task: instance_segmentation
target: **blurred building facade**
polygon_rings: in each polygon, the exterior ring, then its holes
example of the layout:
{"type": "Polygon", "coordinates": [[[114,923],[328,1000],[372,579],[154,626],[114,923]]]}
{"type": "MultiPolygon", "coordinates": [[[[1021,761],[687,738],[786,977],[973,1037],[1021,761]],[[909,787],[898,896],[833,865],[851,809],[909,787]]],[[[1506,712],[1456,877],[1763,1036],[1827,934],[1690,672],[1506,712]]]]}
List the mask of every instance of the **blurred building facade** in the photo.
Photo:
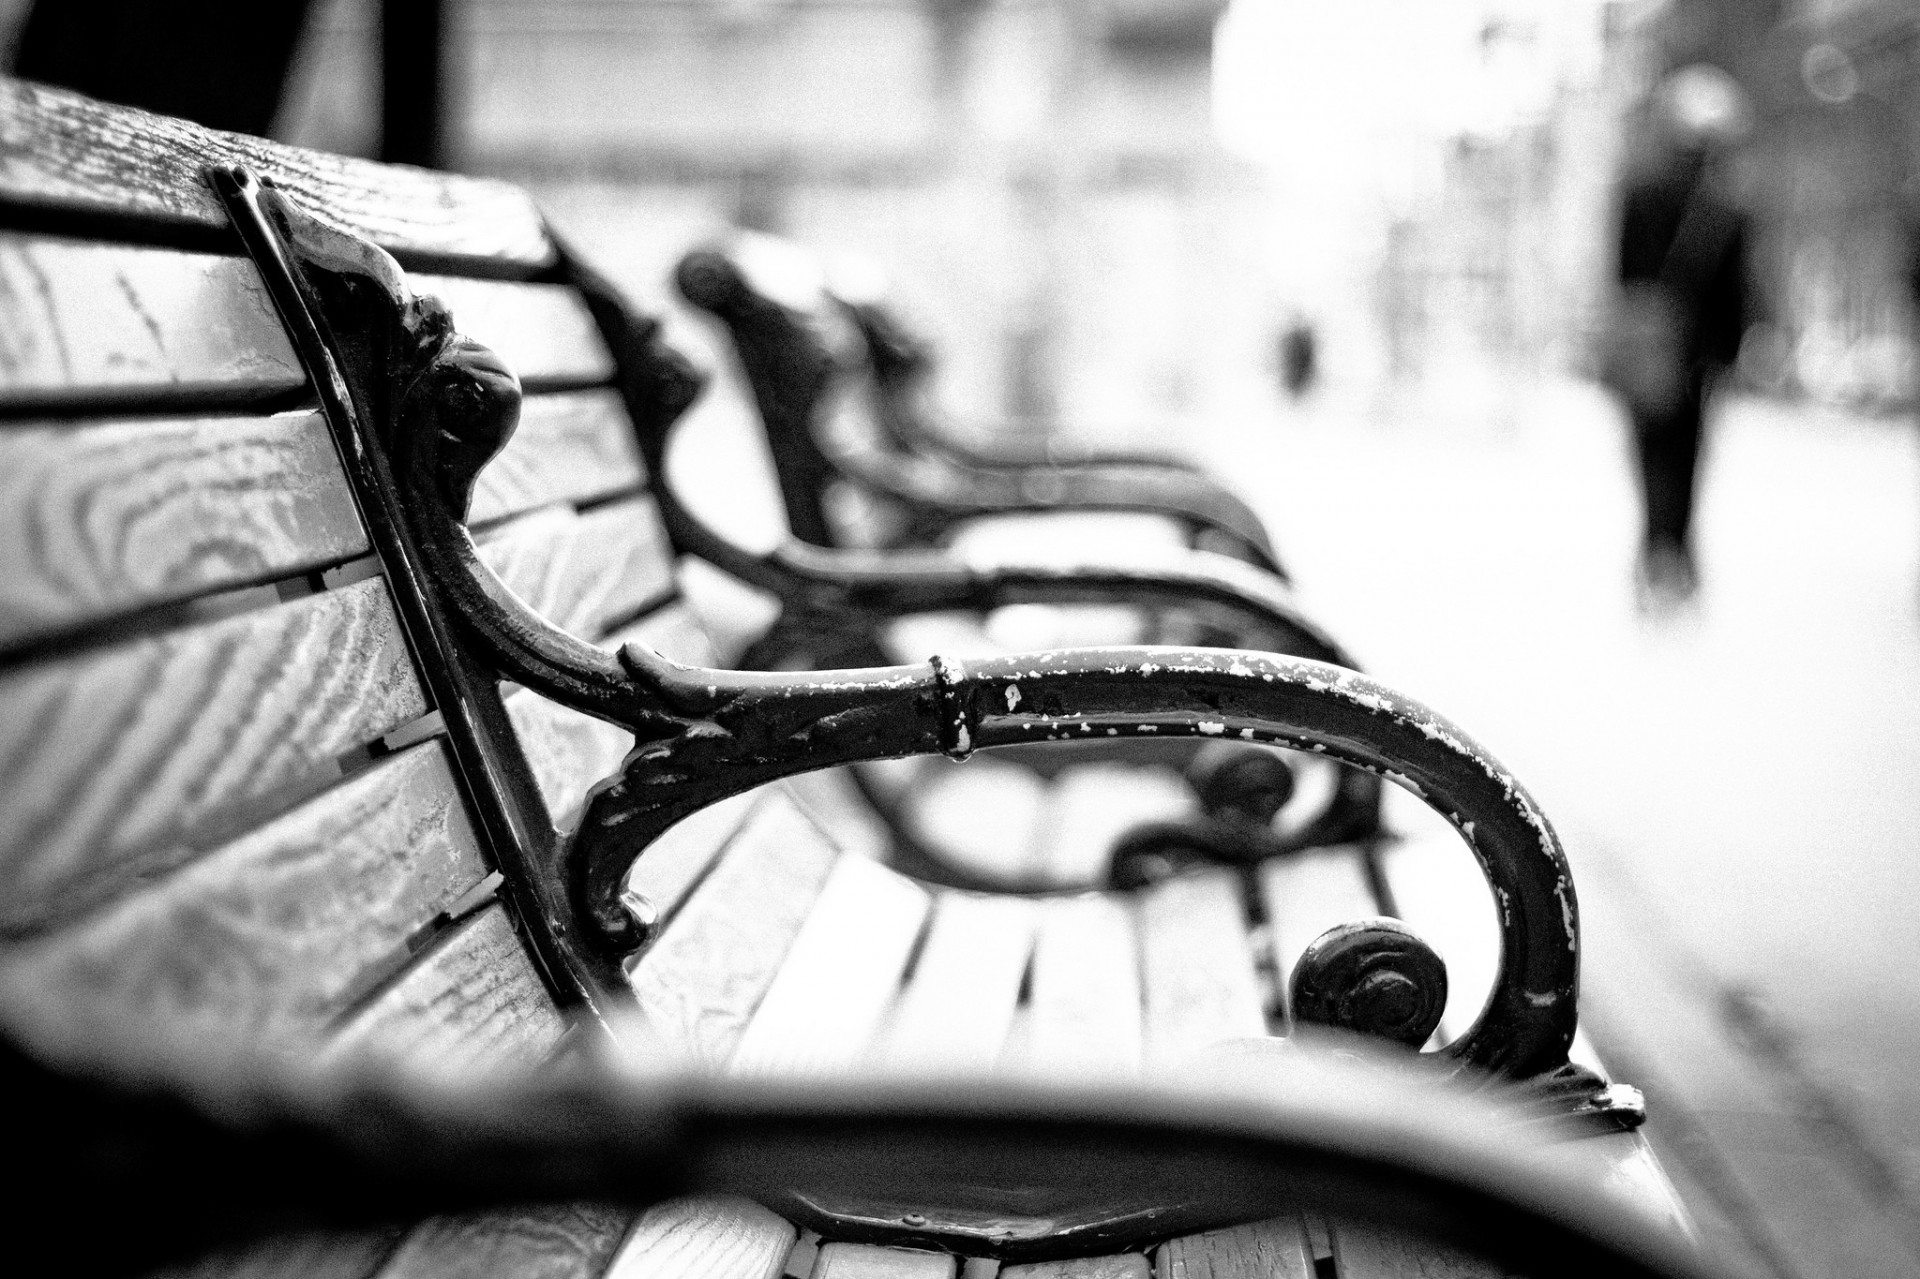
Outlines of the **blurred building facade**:
{"type": "MultiPolygon", "coordinates": [[[[1910,402],[1916,377],[1909,265],[1920,202],[1913,0],[1369,0],[1328,7],[1289,0],[1107,0],[448,0],[456,163],[533,186],[560,224],[639,295],[659,299],[675,255],[731,223],[787,232],[826,251],[864,251],[885,263],[909,311],[940,338],[948,400],[1026,423],[1097,422],[1107,438],[1157,436],[1185,422],[1272,410],[1282,332],[1312,329],[1321,379],[1318,408],[1483,423],[1502,419],[1534,380],[1587,369],[1612,285],[1614,186],[1637,102],[1666,69],[1703,59],[1733,71],[1758,105],[1747,167],[1759,225],[1758,275],[1778,324],[1751,375],[1771,389],[1875,408],[1910,402]]],[[[372,151],[374,67],[371,0],[325,2],[280,135],[337,151],[372,151]]]]}

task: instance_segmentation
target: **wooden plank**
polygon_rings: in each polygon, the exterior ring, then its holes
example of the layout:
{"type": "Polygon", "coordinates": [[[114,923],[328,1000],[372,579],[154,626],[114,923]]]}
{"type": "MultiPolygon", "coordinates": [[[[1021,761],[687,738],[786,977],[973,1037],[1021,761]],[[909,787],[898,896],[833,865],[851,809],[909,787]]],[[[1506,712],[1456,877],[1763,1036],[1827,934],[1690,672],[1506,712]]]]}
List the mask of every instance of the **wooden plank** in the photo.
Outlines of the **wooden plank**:
{"type": "Polygon", "coordinates": [[[931,903],[926,891],[897,873],[862,858],[841,857],[741,1039],[729,1066],[732,1073],[747,1075],[829,1074],[876,1056],[875,1036],[895,998],[931,903]]]}
{"type": "Polygon", "coordinates": [[[1260,890],[1269,922],[1278,980],[1284,993],[1301,954],[1311,942],[1331,927],[1382,913],[1366,879],[1359,849],[1349,846],[1311,850],[1265,863],[1259,871],[1260,890]]]}
{"type": "Polygon", "coordinates": [[[610,389],[527,395],[518,426],[504,451],[481,471],[469,517],[470,524],[481,525],[548,504],[584,502],[639,488],[647,478],[630,422],[618,394],[610,389]]]}
{"type": "Polygon", "coordinates": [[[0,197],[6,204],[118,217],[199,234],[215,244],[229,237],[227,217],[201,175],[210,163],[239,163],[254,166],[315,212],[400,254],[470,258],[481,264],[505,264],[529,270],[549,266],[555,255],[537,211],[524,193],[504,183],[352,159],[299,149],[89,99],[76,93],[15,80],[0,80],[0,197]]]}
{"type": "Polygon", "coordinates": [[[628,888],[651,903],[661,921],[670,920],[721,853],[740,832],[760,805],[778,801],[783,788],[772,789],[735,796],[696,812],[667,831],[637,859],[628,877],[628,888]]]}
{"type": "Polygon", "coordinates": [[[755,1202],[736,1196],[702,1196],[670,1201],[646,1211],[612,1263],[606,1279],[778,1279],[798,1233],[793,1225],[755,1202]]]}
{"type": "Polygon", "coordinates": [[[660,938],[629,971],[638,1007],[627,1037],[634,1058],[656,1064],[683,1063],[717,1071],[727,1063],[826,880],[837,854],[829,840],[786,799],[776,793],[760,806],[660,938]]]}
{"type": "MultiPolygon", "coordinates": [[[[523,689],[512,692],[505,704],[556,829],[571,830],[579,819],[586,796],[596,783],[615,774],[634,745],[631,732],[523,689]]],[[[654,614],[611,635],[606,642],[610,648],[634,639],[650,646],[671,645],[673,657],[690,646],[681,632],[690,624],[682,610],[674,610],[668,614],[654,614]]]]}
{"type": "Polygon", "coordinates": [[[35,916],[53,893],[87,875],[153,870],[232,836],[218,829],[237,806],[312,777],[338,772],[336,760],[424,713],[426,705],[382,580],[372,579],[304,599],[150,637],[97,654],[24,666],[0,678],[0,877],[8,917],[17,923],[35,916]]]}
{"type": "Polygon", "coordinates": [[[184,418],[27,425],[0,430],[0,647],[126,610],[302,573],[364,554],[368,544],[325,424],[316,413],[299,413],[268,417],[184,418]]]}
{"type": "Polygon", "coordinates": [[[565,1019],[557,1009],[501,905],[495,902],[445,932],[414,964],[343,1023],[322,1056],[322,1065],[372,1058],[434,1075],[464,1075],[483,1070],[533,1066],[549,1058],[567,1028],[565,1019]]]}
{"type": "Polygon", "coordinates": [[[1000,1273],[1003,1279],[1151,1279],[1151,1268],[1144,1254],[1119,1254],[1106,1256],[1076,1258],[1058,1261],[1002,1266],[1000,1273]]]}
{"type": "Polygon", "coordinates": [[[587,794],[598,782],[615,774],[635,744],[631,731],[575,710],[528,691],[519,689],[506,699],[507,711],[555,829],[570,831],[579,821],[587,794]]]}
{"type": "Polygon", "coordinates": [[[1144,1038],[1147,1061],[1158,1068],[1177,1065],[1221,1040],[1265,1036],[1268,1032],[1250,946],[1240,875],[1233,870],[1219,869],[1180,877],[1158,885],[1139,896],[1137,904],[1145,1014],[1144,1038]]]}
{"type": "Polygon", "coordinates": [[[957,1263],[954,1257],[942,1253],[892,1248],[873,1245],[836,1242],[821,1246],[810,1279],[954,1279],[957,1263]]]}
{"type": "Polygon", "coordinates": [[[604,643],[609,647],[618,647],[630,641],[640,642],[662,655],[686,665],[710,667],[720,665],[713,645],[700,621],[689,606],[683,602],[677,602],[649,614],[645,619],[608,638],[604,643]]]}
{"type": "Polygon", "coordinates": [[[524,283],[413,273],[408,282],[417,294],[437,296],[449,306],[458,331],[495,350],[523,382],[531,384],[587,384],[605,382],[614,375],[613,359],[579,293],[565,285],[524,283]]]}
{"type": "Polygon", "coordinates": [[[391,1227],[349,1232],[306,1232],[278,1234],[241,1247],[222,1250],[158,1273],[166,1279],[367,1279],[399,1243],[400,1231],[391,1227]]]}
{"type": "Polygon", "coordinates": [[[634,1220],[630,1209],[597,1204],[564,1204],[489,1213],[436,1218],[417,1227],[376,1273],[376,1279],[466,1279],[470,1276],[511,1276],[515,1279],[599,1279],[634,1220]]]}
{"type": "Polygon", "coordinates": [[[483,560],[532,608],[557,626],[589,640],[598,640],[609,624],[624,620],[671,595],[673,588],[673,558],[651,498],[638,497],[602,506],[582,516],[565,507],[549,507],[488,530],[476,538],[483,560]]]}
{"type": "Polygon", "coordinates": [[[1131,910],[1113,897],[1092,894],[1044,901],[1032,970],[1028,1065],[1047,1075],[1133,1076],[1139,1071],[1142,1054],[1142,1010],[1137,944],[1131,910]]]}
{"type": "Polygon", "coordinates": [[[18,983],[69,1006],[97,1008],[124,1020],[151,1019],[183,1034],[287,1048],[314,1042],[355,996],[404,963],[408,942],[488,874],[443,744],[433,740],[380,761],[350,780],[64,932],[14,949],[5,959],[6,972],[18,983]]]}
{"type": "Polygon", "coordinates": [[[1510,1273],[1499,1265],[1456,1248],[1414,1235],[1332,1221],[1329,1225],[1337,1279],[1504,1279],[1510,1273]]]}
{"type": "Polygon", "coordinates": [[[1032,872],[1043,881],[1068,887],[1105,882],[1117,840],[1140,822],[1174,819],[1194,809],[1193,794],[1174,769],[1088,762],[1065,771],[1049,786],[1033,830],[1027,860],[1032,872]]]}
{"type": "Polygon", "coordinates": [[[1025,899],[950,892],[937,896],[927,936],[886,1031],[884,1057],[904,1070],[979,1073],[990,1069],[998,1061],[1009,1034],[1032,951],[1037,912],[1034,903],[1025,899]]]}
{"type": "Polygon", "coordinates": [[[1315,1279],[1314,1254],[1306,1231],[1299,1218],[1286,1217],[1172,1239],[1155,1251],[1156,1279],[1315,1279]]]}
{"type": "MultiPolygon", "coordinates": [[[[113,402],[218,406],[260,403],[298,391],[307,381],[254,267],[243,258],[0,231],[0,410],[113,402]]],[[[564,286],[415,275],[409,280],[417,292],[443,297],[461,330],[495,350],[525,383],[541,385],[601,383],[612,374],[611,358],[578,294],[564,286]]]]}
{"type": "Polygon", "coordinates": [[[250,402],[298,390],[307,380],[254,267],[244,259],[7,233],[0,234],[0,407],[96,400],[111,396],[150,402],[250,402]]]}

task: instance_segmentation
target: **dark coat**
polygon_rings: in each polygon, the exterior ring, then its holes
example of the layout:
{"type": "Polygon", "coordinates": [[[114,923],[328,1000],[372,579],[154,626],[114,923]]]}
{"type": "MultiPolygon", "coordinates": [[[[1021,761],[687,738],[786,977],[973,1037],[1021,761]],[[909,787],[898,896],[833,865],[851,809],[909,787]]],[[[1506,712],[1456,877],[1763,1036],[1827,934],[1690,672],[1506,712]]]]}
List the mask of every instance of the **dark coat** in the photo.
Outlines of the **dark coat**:
{"type": "Polygon", "coordinates": [[[1731,364],[1738,352],[1742,335],[1757,317],[1748,283],[1748,224],[1745,215],[1722,194],[1702,155],[1680,151],[1674,161],[1630,183],[1624,194],[1620,250],[1620,274],[1623,282],[1665,280],[1678,295],[1688,320],[1689,363],[1731,364]],[[1697,202],[1688,243],[1675,253],[1673,247],[1691,198],[1697,202]]]}

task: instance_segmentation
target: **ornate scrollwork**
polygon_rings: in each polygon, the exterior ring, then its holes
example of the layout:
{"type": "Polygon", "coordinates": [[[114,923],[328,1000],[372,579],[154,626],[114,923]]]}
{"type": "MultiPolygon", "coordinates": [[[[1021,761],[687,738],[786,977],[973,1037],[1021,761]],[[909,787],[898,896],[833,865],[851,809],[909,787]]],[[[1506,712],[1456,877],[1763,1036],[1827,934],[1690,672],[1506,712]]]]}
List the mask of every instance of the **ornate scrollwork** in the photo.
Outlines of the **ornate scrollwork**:
{"type": "Polygon", "coordinates": [[[307,218],[276,192],[252,192],[258,224],[241,227],[273,288],[312,310],[326,349],[316,375],[341,380],[348,436],[390,486],[407,536],[395,572],[417,573],[429,600],[496,675],[632,731],[637,743],[618,774],[595,788],[579,831],[550,864],[529,865],[555,915],[548,923],[586,986],[606,993],[624,990],[623,963],[647,933],[621,899],[629,868],[660,833],[698,808],[787,775],[862,761],[1106,737],[1245,741],[1312,751],[1403,783],[1459,830],[1503,901],[1500,977],[1479,1022],[1447,1051],[1457,1063],[1529,1076],[1563,1065],[1574,1028],[1579,938],[1573,885],[1557,838],[1520,784],[1463,732],[1435,712],[1355,672],[1314,660],[1218,650],[1144,649],[1074,650],[977,660],[790,675],[682,667],[636,645],[613,654],[564,634],[518,599],[479,558],[461,516],[476,472],[505,440],[516,414],[518,387],[496,358],[456,334],[442,307],[413,297],[391,259],[307,218]]]}

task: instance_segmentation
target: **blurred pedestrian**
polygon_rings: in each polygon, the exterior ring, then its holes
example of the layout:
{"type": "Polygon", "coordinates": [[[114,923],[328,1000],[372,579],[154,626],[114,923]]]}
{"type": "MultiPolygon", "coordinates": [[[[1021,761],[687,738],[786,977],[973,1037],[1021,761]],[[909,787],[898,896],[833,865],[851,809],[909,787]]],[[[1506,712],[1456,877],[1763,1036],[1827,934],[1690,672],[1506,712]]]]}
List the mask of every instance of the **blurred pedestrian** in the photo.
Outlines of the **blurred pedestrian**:
{"type": "Polygon", "coordinates": [[[1652,94],[1640,143],[1629,160],[1621,207],[1620,290],[1606,336],[1602,378],[1622,398],[1630,419],[1645,517],[1638,578],[1643,606],[1664,607],[1691,598],[1699,583],[1692,528],[1705,407],[1715,382],[1736,358],[1753,310],[1747,275],[1747,221],[1730,190],[1728,155],[1745,130],[1749,113],[1744,96],[1727,72],[1699,64],[1672,73],[1652,94]]]}

